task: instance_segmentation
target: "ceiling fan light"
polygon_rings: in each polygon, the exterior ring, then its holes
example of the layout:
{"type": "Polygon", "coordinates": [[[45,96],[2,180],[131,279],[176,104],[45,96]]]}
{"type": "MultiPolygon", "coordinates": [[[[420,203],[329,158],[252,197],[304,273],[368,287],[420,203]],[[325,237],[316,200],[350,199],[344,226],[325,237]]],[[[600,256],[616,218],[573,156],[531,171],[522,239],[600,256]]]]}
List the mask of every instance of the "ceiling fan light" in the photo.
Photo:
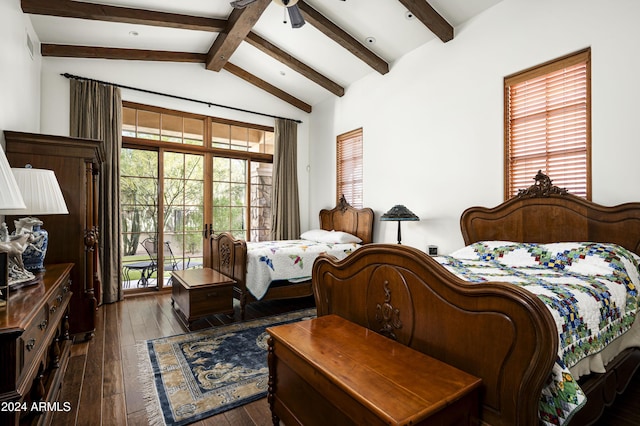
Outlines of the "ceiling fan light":
{"type": "Polygon", "coordinates": [[[240,9],[245,7],[256,1],[257,0],[237,0],[230,2],[230,4],[232,7],[240,9]]]}
{"type": "Polygon", "coordinates": [[[288,7],[287,9],[291,23],[292,28],[296,29],[302,27],[305,23],[305,21],[298,7],[288,7]]]}
{"type": "Polygon", "coordinates": [[[295,5],[298,1],[299,0],[273,0],[273,2],[283,7],[289,8],[295,5]]]}

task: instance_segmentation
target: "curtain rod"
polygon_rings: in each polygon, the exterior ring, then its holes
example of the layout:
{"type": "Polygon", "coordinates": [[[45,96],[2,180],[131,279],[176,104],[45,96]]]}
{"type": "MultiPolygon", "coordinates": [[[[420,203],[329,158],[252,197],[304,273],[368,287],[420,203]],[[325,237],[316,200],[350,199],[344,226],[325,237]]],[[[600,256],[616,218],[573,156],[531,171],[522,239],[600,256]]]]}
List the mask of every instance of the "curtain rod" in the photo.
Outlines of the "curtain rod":
{"type": "Polygon", "coordinates": [[[214,103],[165,93],[144,89],[103,81],[85,77],[78,76],[67,73],[63,73],[59,75],[66,77],[65,78],[78,80],[91,81],[98,83],[141,92],[151,94],[157,95],[203,104],[209,107],[213,106],[251,114],[294,121],[298,123],[302,123],[302,120],[293,119],[244,109],[214,103]]]}

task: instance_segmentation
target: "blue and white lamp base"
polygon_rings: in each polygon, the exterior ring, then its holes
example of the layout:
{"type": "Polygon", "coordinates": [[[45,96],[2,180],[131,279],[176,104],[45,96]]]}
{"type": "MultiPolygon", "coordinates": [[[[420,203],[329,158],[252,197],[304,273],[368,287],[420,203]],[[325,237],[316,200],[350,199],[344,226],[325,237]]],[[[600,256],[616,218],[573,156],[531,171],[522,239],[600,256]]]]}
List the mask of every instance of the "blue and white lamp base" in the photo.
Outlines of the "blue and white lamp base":
{"type": "Polygon", "coordinates": [[[25,250],[22,255],[24,266],[25,269],[33,273],[45,271],[44,262],[48,245],[48,232],[39,226],[34,226],[32,233],[34,238],[32,243],[25,250]]]}

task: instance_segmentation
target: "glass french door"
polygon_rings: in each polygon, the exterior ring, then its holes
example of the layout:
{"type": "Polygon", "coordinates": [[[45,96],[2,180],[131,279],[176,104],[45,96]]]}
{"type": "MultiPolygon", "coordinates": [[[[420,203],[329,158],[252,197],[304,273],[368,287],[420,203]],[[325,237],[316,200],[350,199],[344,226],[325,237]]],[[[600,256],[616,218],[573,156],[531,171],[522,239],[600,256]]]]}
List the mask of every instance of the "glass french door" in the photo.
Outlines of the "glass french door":
{"type": "Polygon", "coordinates": [[[163,284],[167,283],[171,271],[192,268],[203,267],[203,236],[202,232],[204,221],[204,155],[169,152],[164,152],[162,167],[163,172],[162,189],[162,238],[158,240],[162,245],[163,276],[164,280],[163,284]]]}
{"type": "Polygon", "coordinates": [[[271,218],[272,168],[271,163],[253,162],[247,159],[217,157],[209,153],[201,154],[178,152],[161,149],[157,151],[125,148],[122,152],[121,163],[121,188],[123,267],[123,285],[125,289],[160,288],[170,285],[170,276],[172,271],[206,266],[209,250],[204,229],[209,229],[216,233],[231,232],[235,237],[252,241],[270,240],[271,218]]]}
{"type": "Polygon", "coordinates": [[[247,235],[248,205],[247,190],[247,160],[215,157],[212,161],[212,222],[212,227],[215,233],[223,231],[229,232],[237,238],[246,239],[247,235]]]}
{"type": "Polygon", "coordinates": [[[204,155],[175,152],[163,150],[155,151],[135,149],[123,149],[121,157],[121,190],[123,269],[123,285],[124,289],[155,287],[161,288],[170,284],[170,273],[175,270],[202,267],[203,263],[204,184],[204,155]]]}

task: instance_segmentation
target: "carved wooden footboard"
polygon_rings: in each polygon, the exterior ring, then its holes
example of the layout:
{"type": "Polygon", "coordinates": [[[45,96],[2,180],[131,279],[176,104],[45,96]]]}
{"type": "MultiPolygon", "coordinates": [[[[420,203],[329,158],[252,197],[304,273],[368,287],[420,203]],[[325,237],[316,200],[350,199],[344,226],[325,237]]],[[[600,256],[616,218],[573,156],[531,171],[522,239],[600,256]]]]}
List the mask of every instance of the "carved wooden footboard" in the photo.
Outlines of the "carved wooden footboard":
{"type": "MultiPolygon", "coordinates": [[[[248,290],[246,285],[247,275],[247,246],[244,240],[235,239],[231,234],[227,232],[210,236],[211,252],[211,267],[228,276],[233,278],[236,282],[233,293],[234,297],[240,302],[241,318],[244,318],[246,305],[250,302],[256,300],[248,290]]],[[[286,285],[276,286],[272,286],[261,300],[271,300],[304,297],[313,295],[310,281],[300,283],[286,283],[286,285]]]]}
{"type": "Polygon", "coordinates": [[[537,297],[517,287],[500,283],[488,283],[481,286],[469,284],[457,278],[423,252],[406,246],[374,244],[362,248],[341,262],[327,256],[320,256],[314,264],[313,285],[319,315],[335,314],[392,338],[415,349],[482,378],[482,421],[495,425],[537,424],[538,404],[542,388],[557,356],[558,337],[555,325],[549,311],[537,297]]]}

